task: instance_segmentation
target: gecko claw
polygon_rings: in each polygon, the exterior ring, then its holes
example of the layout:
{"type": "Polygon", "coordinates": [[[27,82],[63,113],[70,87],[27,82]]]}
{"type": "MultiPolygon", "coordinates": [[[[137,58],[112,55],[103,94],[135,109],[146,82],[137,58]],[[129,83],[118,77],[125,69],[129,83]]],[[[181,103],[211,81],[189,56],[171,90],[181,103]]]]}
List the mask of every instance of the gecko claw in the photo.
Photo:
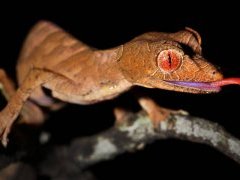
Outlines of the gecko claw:
{"type": "Polygon", "coordinates": [[[1,141],[4,148],[6,148],[8,144],[8,138],[7,137],[3,137],[1,141]]]}
{"type": "Polygon", "coordinates": [[[0,139],[3,146],[4,147],[6,148],[8,144],[8,140],[7,135],[8,137],[9,130],[5,129],[2,129],[2,127],[0,133],[1,131],[1,139],[0,139]]]}
{"type": "MultiPolygon", "coordinates": [[[[6,148],[8,144],[9,140],[8,141],[8,136],[10,132],[12,124],[13,123],[2,123],[0,126],[0,140],[3,146],[4,147],[6,148]]],[[[0,116],[1,118],[1,114],[0,116]]]]}

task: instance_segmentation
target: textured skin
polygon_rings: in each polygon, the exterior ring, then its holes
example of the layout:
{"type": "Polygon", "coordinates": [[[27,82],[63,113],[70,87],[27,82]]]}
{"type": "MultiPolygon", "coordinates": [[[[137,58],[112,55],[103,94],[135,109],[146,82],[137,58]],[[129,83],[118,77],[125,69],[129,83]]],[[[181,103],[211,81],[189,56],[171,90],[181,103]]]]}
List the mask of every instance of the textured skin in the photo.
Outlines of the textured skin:
{"type": "Polygon", "coordinates": [[[217,71],[215,67],[205,60],[201,55],[201,39],[198,33],[190,28],[174,33],[160,33],[156,32],[143,34],[124,44],[114,48],[106,50],[96,50],[79,41],[55,25],[49,22],[41,21],[32,29],[23,46],[17,66],[17,74],[19,87],[14,95],[12,95],[6,107],[0,113],[0,130],[3,144],[7,144],[7,136],[10,131],[10,127],[20,113],[25,101],[29,98],[33,100],[40,105],[47,106],[55,105],[52,99],[44,94],[41,87],[45,87],[51,90],[53,96],[63,101],[80,104],[90,104],[113,98],[123,92],[136,85],[152,88],[156,88],[193,93],[204,93],[211,92],[210,88],[207,92],[201,89],[174,85],[167,81],[179,81],[210,82],[222,79],[222,75],[217,71]],[[158,68],[156,60],[158,55],[162,50],[172,49],[182,55],[182,61],[180,67],[171,73],[167,73],[158,68]],[[185,52],[184,46],[188,47],[192,51],[190,55],[185,52]]]}
{"type": "MultiPolygon", "coordinates": [[[[41,22],[35,26],[27,39],[22,51],[17,68],[19,84],[22,84],[28,72],[34,67],[48,72],[50,76],[54,76],[51,81],[48,81],[42,85],[52,90],[53,96],[65,101],[73,103],[88,104],[111,98],[121,92],[126,88],[129,88],[131,84],[126,81],[117,68],[116,62],[122,52],[122,48],[116,48],[111,50],[101,51],[100,50],[96,51],[72,37],[61,29],[50,23],[46,22],[41,22]]],[[[38,101],[38,98],[36,94],[32,93],[32,98],[38,101]]],[[[41,91],[39,86],[37,91],[41,91]]]]}

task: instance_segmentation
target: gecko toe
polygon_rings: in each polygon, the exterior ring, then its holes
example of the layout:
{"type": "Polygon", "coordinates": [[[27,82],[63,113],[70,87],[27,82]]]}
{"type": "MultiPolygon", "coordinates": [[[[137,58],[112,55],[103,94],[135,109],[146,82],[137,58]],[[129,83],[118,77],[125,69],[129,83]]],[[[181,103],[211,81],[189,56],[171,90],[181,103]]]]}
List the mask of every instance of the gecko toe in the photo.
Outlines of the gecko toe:
{"type": "Polygon", "coordinates": [[[116,107],[114,109],[114,115],[116,120],[115,123],[116,126],[123,124],[125,122],[126,118],[130,113],[130,112],[122,108],[116,107]]]}
{"type": "Polygon", "coordinates": [[[8,144],[8,138],[7,137],[3,137],[1,141],[4,148],[5,147],[6,148],[8,144]]]}
{"type": "Polygon", "coordinates": [[[150,119],[151,120],[154,127],[157,128],[160,123],[168,118],[168,116],[172,114],[173,110],[165,108],[162,107],[158,105],[155,101],[148,97],[142,97],[138,99],[140,105],[145,111],[148,115],[150,119]]]}

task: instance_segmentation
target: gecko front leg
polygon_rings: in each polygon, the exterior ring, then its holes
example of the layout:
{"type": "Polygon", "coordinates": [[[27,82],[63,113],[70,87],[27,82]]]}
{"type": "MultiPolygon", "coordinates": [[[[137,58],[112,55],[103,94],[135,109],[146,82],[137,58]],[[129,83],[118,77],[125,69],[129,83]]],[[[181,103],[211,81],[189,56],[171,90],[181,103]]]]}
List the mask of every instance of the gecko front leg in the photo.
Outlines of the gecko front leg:
{"type": "MultiPolygon", "coordinates": [[[[148,97],[141,96],[137,96],[138,103],[147,114],[149,117],[149,118],[153,125],[153,127],[157,129],[159,125],[162,121],[164,121],[172,114],[182,114],[186,115],[189,114],[185,111],[181,110],[175,110],[164,108],[160,106],[152,99],[148,97]]],[[[125,110],[127,109],[120,108],[116,107],[118,108],[114,108],[115,124],[117,126],[123,124],[128,116],[132,114],[132,112],[125,110]]]]}
{"type": "Polygon", "coordinates": [[[138,101],[141,107],[145,110],[148,115],[150,120],[152,121],[154,128],[158,128],[159,124],[163,121],[167,119],[171,114],[182,114],[187,115],[188,113],[186,111],[182,110],[175,110],[164,108],[160,106],[152,99],[148,97],[140,97],[139,96],[138,101]]]}
{"type": "MultiPolygon", "coordinates": [[[[42,111],[39,106],[30,101],[27,101],[24,105],[21,112],[20,122],[22,123],[31,124],[39,124],[43,122],[45,118],[45,117],[42,111]]],[[[16,93],[16,90],[14,82],[9,78],[3,69],[0,69],[0,89],[3,95],[7,101],[16,93]]]]}
{"type": "Polygon", "coordinates": [[[173,110],[168,109],[161,107],[157,104],[151,98],[147,97],[140,97],[139,96],[138,101],[141,107],[145,110],[149,117],[149,118],[152,122],[154,127],[156,127],[170,115],[173,110]]]}
{"type": "Polygon", "coordinates": [[[11,126],[15,121],[23,107],[26,101],[31,94],[34,89],[40,86],[45,82],[46,82],[52,77],[52,73],[46,72],[42,70],[38,69],[34,69],[29,72],[29,73],[26,78],[17,90],[11,97],[8,102],[8,103],[4,109],[0,112],[0,132],[1,140],[3,145],[6,146],[8,141],[7,139],[7,135],[9,134],[11,126]]]}

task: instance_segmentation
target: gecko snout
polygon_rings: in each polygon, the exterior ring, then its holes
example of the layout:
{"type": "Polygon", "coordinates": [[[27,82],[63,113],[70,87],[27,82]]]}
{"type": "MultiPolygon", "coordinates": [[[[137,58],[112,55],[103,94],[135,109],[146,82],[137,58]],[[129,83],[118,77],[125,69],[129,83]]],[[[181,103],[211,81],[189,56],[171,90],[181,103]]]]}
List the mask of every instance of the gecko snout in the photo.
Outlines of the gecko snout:
{"type": "Polygon", "coordinates": [[[210,72],[212,81],[217,81],[223,79],[223,76],[221,72],[216,69],[215,69],[211,71],[210,72]]]}

